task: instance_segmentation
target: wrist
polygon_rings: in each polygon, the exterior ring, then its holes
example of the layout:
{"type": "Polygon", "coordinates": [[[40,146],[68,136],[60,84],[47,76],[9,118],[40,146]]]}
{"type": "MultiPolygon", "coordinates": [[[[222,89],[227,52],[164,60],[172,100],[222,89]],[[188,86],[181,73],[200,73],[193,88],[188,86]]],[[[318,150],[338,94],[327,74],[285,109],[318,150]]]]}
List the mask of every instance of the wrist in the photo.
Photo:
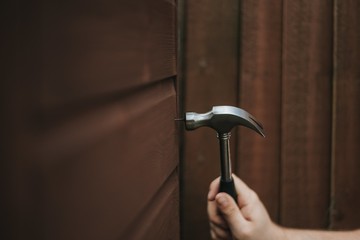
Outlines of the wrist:
{"type": "Polygon", "coordinates": [[[273,223],[275,231],[276,237],[275,239],[282,240],[289,240],[289,239],[286,232],[286,228],[280,226],[274,223],[273,223]]]}

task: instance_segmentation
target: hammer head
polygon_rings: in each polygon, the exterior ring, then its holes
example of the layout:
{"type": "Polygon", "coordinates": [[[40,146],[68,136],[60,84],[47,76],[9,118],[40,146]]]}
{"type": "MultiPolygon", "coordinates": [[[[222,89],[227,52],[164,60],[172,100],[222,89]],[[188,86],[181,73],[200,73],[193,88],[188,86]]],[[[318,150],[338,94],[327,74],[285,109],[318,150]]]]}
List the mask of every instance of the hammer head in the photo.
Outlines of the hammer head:
{"type": "Polygon", "coordinates": [[[249,128],[255,131],[265,138],[263,126],[251,115],[247,112],[242,109],[236,107],[230,106],[214,106],[210,112],[204,113],[187,112],[185,118],[185,126],[187,130],[193,130],[200,127],[206,126],[212,128],[220,134],[223,134],[231,132],[232,128],[238,125],[241,125],[249,128]]]}

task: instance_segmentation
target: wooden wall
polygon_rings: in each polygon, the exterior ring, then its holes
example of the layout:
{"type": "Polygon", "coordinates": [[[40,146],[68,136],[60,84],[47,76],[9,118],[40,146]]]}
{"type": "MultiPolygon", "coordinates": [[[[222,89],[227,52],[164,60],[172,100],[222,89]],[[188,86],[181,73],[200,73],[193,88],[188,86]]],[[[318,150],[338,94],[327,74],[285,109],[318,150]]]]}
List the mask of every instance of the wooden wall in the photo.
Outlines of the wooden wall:
{"type": "Polygon", "coordinates": [[[177,115],[176,90],[176,1],[92,1],[6,1],[1,8],[1,120],[0,124],[1,162],[1,222],[5,224],[1,230],[1,239],[179,239],[178,131],[174,119],[177,115]]]}
{"type": "MultiPolygon", "coordinates": [[[[186,68],[184,72],[185,94],[185,101],[184,106],[187,111],[208,111],[212,103],[225,104],[232,104],[237,98],[236,84],[237,80],[237,31],[236,26],[237,22],[237,8],[232,7],[238,0],[229,1],[188,1],[185,8],[186,14],[185,56],[183,60],[186,68]]],[[[193,132],[186,132],[184,142],[184,154],[182,162],[182,176],[183,180],[182,189],[182,239],[207,239],[209,231],[206,221],[206,199],[209,180],[218,175],[219,169],[218,150],[218,142],[215,132],[205,128],[201,128],[193,132]]]]}
{"type": "MultiPolygon", "coordinates": [[[[360,52],[359,45],[360,3],[350,0],[341,1],[337,0],[293,1],[288,0],[268,1],[222,1],[202,0],[185,2],[185,55],[184,59],[185,91],[185,110],[190,111],[206,112],[214,105],[230,104],[244,108],[264,124],[267,137],[263,139],[249,129],[240,129],[232,133],[232,154],[235,172],[259,194],[274,221],[285,226],[302,228],[343,229],[359,228],[360,174],[359,148],[360,142],[359,111],[360,95],[360,52]]],[[[183,165],[183,239],[209,239],[209,231],[206,213],[206,198],[209,184],[219,173],[219,152],[215,133],[209,129],[201,129],[185,133],[183,165]]]]}

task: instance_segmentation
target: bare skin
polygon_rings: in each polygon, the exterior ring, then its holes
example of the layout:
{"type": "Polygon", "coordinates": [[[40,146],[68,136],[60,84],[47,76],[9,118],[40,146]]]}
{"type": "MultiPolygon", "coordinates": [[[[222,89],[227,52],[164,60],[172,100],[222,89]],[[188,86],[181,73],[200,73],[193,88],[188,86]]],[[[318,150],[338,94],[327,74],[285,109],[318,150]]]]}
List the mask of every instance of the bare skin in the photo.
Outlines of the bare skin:
{"type": "Polygon", "coordinates": [[[235,183],[236,190],[238,194],[238,205],[227,193],[218,193],[219,187],[219,178],[215,179],[210,185],[210,189],[208,195],[208,214],[210,223],[211,235],[212,239],[217,240],[229,239],[240,240],[328,240],[360,240],[360,230],[352,231],[326,231],[302,230],[292,229],[281,227],[272,222],[264,206],[255,192],[248,187],[244,182],[240,180],[237,176],[233,175],[235,183]]]}

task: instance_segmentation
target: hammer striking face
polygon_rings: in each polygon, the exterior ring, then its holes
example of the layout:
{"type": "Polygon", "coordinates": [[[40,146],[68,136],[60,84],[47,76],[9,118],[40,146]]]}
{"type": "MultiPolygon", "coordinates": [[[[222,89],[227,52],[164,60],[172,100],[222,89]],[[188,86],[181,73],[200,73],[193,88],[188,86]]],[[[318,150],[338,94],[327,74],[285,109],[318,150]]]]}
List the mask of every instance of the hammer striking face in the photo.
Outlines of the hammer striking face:
{"type": "Polygon", "coordinates": [[[232,128],[236,126],[241,125],[251,129],[255,131],[264,137],[264,130],[262,126],[254,117],[244,110],[233,106],[214,106],[211,111],[204,113],[187,112],[185,116],[185,126],[187,130],[194,130],[200,127],[209,127],[213,129],[217,132],[220,146],[221,179],[220,180],[220,192],[225,192],[232,196],[236,202],[237,196],[231,175],[231,170],[230,147],[229,141],[232,128]]]}

